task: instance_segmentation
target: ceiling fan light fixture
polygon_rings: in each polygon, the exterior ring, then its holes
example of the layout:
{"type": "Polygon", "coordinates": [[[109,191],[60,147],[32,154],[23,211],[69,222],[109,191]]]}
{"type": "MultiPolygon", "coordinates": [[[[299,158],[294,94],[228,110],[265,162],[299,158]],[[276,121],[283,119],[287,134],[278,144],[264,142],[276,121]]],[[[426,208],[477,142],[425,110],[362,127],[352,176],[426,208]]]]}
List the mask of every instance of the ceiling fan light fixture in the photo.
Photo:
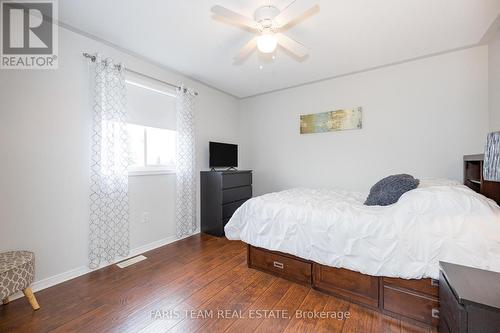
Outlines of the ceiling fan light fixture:
{"type": "MultiPolygon", "coordinates": [[[[288,0],[292,2],[282,11],[278,8],[272,5],[270,0],[268,5],[260,6],[254,13],[254,19],[245,16],[219,5],[212,6],[211,11],[216,17],[220,17],[238,25],[243,26],[255,34],[239,51],[234,60],[234,65],[241,65],[257,47],[260,53],[273,55],[276,50],[278,45],[285,50],[301,59],[305,59],[308,54],[307,48],[302,44],[284,34],[285,30],[289,29],[298,22],[319,11],[319,5],[309,6],[311,5],[308,1],[288,0]]],[[[273,61],[276,58],[272,56],[273,61]]]]}
{"type": "Polygon", "coordinates": [[[266,33],[258,37],[257,42],[257,47],[259,51],[266,54],[274,52],[277,46],[277,40],[274,34],[266,33]]]}

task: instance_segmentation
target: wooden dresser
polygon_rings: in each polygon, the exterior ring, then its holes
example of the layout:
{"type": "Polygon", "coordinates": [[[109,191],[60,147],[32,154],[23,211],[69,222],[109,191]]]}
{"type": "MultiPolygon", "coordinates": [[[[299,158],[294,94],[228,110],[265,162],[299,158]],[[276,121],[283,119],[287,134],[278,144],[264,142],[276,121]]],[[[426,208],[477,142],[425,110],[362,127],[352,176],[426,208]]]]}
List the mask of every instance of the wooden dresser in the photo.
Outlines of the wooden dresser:
{"type": "Polygon", "coordinates": [[[464,184],[473,190],[484,195],[485,196],[494,200],[500,205],[500,182],[487,181],[483,179],[483,166],[484,154],[477,154],[475,155],[466,155],[463,157],[464,163],[464,184]]]}
{"type": "Polygon", "coordinates": [[[252,170],[235,171],[203,171],[200,173],[201,181],[201,232],[220,237],[224,236],[224,227],[236,210],[247,200],[252,197],[252,170]]]}
{"type": "Polygon", "coordinates": [[[500,273],[493,272],[444,262],[440,262],[440,287],[439,291],[440,307],[440,313],[439,332],[450,333],[487,333],[500,332],[500,273]]]}

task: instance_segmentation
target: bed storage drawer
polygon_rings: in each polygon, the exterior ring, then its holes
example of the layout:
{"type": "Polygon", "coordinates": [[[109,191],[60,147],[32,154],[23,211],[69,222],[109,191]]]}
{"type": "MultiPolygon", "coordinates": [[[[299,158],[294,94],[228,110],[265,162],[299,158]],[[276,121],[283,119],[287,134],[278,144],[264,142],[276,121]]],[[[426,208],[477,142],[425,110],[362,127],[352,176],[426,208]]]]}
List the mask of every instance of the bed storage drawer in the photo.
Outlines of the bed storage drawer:
{"type": "Polygon", "coordinates": [[[287,279],[302,283],[310,284],[312,279],[312,268],[310,262],[282,253],[249,246],[248,263],[250,268],[255,268],[266,271],[287,279]]]}
{"type": "Polygon", "coordinates": [[[313,287],[319,290],[342,297],[348,300],[377,308],[379,304],[379,279],[380,278],[345,269],[330,267],[315,263],[313,263],[314,278],[313,283],[313,287]]]}
{"type": "Polygon", "coordinates": [[[420,293],[405,289],[401,289],[393,286],[384,284],[383,289],[383,304],[382,309],[390,314],[398,316],[403,316],[433,326],[437,326],[439,319],[439,303],[437,298],[426,294],[420,293]]]}
{"type": "Polygon", "coordinates": [[[415,280],[417,279],[409,279],[409,280],[398,278],[394,278],[384,277],[383,280],[384,285],[388,285],[396,287],[415,291],[426,294],[431,296],[438,297],[439,293],[439,280],[429,279],[431,278],[415,280]]]}

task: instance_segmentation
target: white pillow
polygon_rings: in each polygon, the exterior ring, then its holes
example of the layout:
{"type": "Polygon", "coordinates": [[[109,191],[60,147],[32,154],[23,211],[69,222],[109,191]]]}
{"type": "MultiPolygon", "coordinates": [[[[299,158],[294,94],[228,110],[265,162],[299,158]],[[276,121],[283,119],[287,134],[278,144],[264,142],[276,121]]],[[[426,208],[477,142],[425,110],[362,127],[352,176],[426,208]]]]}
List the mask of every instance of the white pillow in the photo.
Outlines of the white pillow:
{"type": "Polygon", "coordinates": [[[462,185],[461,183],[455,180],[446,179],[442,178],[421,178],[420,181],[418,188],[424,188],[434,186],[455,186],[462,185]]]}

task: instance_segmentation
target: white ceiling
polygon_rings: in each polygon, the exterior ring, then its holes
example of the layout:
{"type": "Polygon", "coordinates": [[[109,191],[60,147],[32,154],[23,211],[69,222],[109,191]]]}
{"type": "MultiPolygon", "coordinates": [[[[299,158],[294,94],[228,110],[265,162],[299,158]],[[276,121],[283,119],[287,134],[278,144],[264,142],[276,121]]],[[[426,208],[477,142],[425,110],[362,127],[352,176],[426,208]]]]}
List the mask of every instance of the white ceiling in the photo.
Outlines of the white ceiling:
{"type": "MultiPolygon", "coordinates": [[[[500,13],[500,0],[296,0],[320,4],[320,12],[290,29],[287,34],[306,45],[310,51],[310,57],[299,63],[279,49],[276,60],[269,63],[260,58],[256,50],[243,65],[235,66],[232,62],[233,56],[253,35],[249,32],[213,19],[210,10],[213,5],[218,4],[251,17],[258,6],[268,4],[269,0],[151,0],[147,1],[127,0],[60,0],[59,18],[62,22],[136,53],[163,65],[238,97],[244,97],[340,75],[476,44],[482,37],[500,13]]],[[[281,9],[293,0],[270,0],[276,6],[281,9]]]]}

